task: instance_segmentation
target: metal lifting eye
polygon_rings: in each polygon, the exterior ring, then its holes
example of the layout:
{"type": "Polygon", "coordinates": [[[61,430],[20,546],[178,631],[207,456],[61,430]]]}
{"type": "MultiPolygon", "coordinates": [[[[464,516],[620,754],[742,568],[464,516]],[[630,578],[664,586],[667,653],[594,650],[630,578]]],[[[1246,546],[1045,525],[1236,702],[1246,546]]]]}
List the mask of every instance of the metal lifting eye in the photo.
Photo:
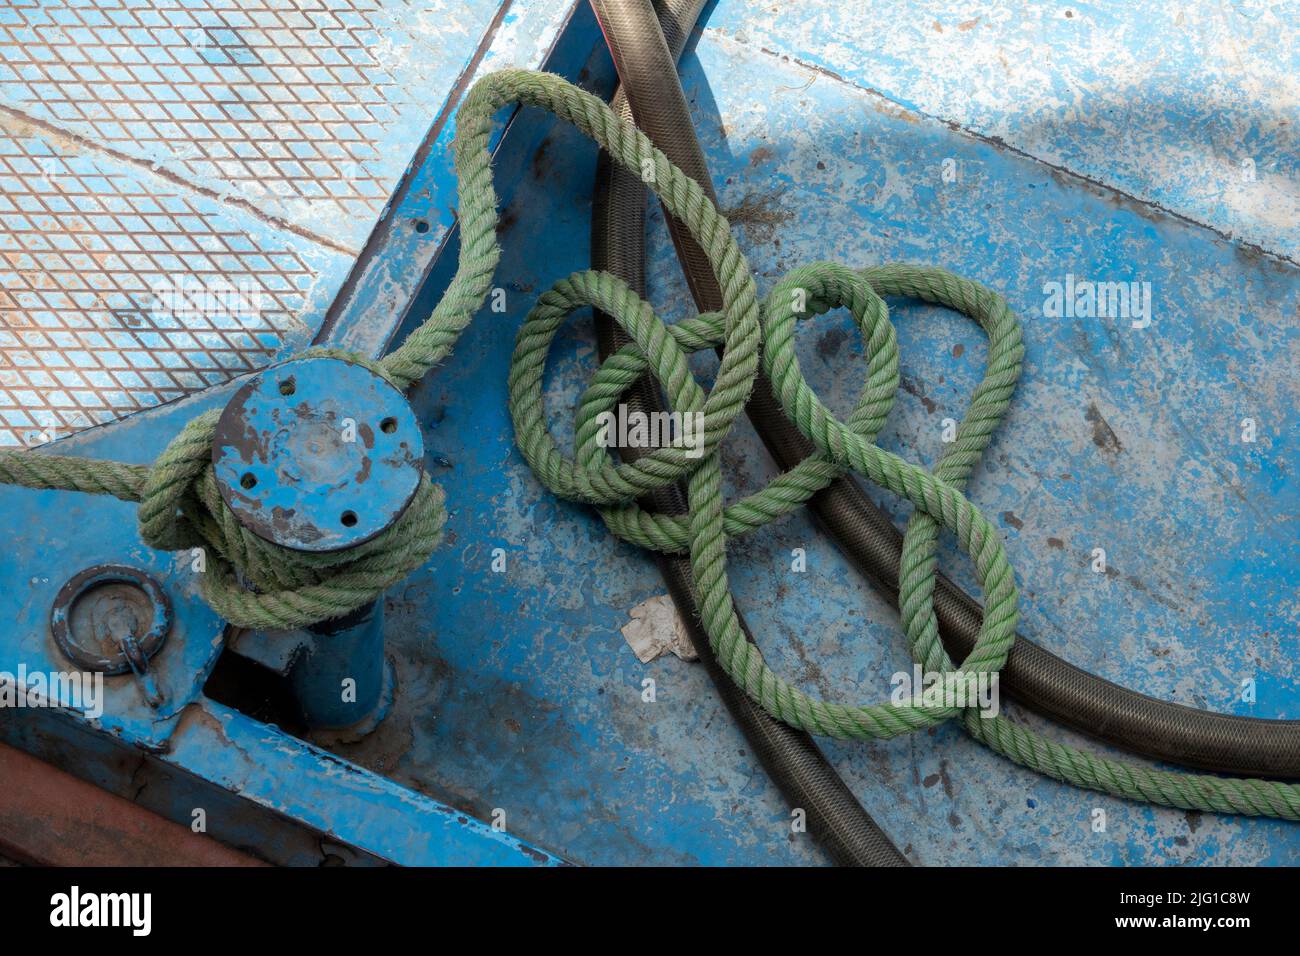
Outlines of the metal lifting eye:
{"type": "Polygon", "coordinates": [[[142,571],[122,565],[102,565],[89,568],[72,577],[58,592],[51,608],[50,627],[55,643],[67,659],[83,669],[112,676],[135,672],[143,674],[148,661],[161,649],[172,626],[173,615],[170,601],[160,583],[142,571]]]}

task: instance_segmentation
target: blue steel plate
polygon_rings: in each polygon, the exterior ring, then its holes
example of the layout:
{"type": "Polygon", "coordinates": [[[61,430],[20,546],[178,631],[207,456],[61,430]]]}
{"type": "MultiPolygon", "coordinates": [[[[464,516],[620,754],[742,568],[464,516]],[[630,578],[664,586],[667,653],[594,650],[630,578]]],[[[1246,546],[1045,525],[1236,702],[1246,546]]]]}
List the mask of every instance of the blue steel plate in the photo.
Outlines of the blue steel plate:
{"type": "MultiPolygon", "coordinates": [[[[1298,500],[1295,478],[1297,305],[1294,124],[1274,123],[1288,103],[1267,78],[1296,72],[1267,3],[1168,5],[1136,32],[1130,12],[1078,6],[1024,18],[1004,5],[980,2],[960,19],[927,0],[885,18],[844,16],[836,3],[805,4],[806,20],[768,17],[759,0],[724,0],[683,72],[718,191],[764,290],[792,264],[820,257],[861,264],[900,259],[941,263],[1002,289],[1026,321],[1026,372],[1010,416],[973,479],[969,495],[1003,530],[1023,593],[1023,633],[1079,665],[1150,694],[1231,713],[1296,717],[1298,500]],[[1043,315],[1042,285],[1071,275],[1153,282],[1157,306],[1151,328],[1043,315]],[[1223,143],[1248,145],[1258,178],[1233,181],[1243,158],[1223,143]],[[1108,572],[1091,572],[1092,548],[1106,546],[1108,572]],[[1240,440],[1243,416],[1260,423],[1256,442],[1240,440]]],[[[650,559],[611,540],[598,518],[541,490],[513,447],[503,387],[514,330],[539,291],[587,261],[592,152],[572,131],[561,129],[504,174],[503,260],[498,275],[509,312],[481,314],[447,363],[413,391],[430,458],[452,507],[445,548],[388,598],[389,640],[402,688],[393,714],[369,740],[336,749],[377,772],[583,862],[792,863],[824,861],[731,723],[701,669],[669,657],[641,665],[618,633],[632,607],[664,591],[650,559]]],[[[1295,825],[1150,808],[1059,785],[1013,766],[947,726],[885,743],[824,744],[845,779],[913,861],[925,863],[1296,863],[1300,846],[1295,825]]],[[[733,587],[772,664],[808,691],[839,699],[879,699],[907,660],[895,611],[860,580],[802,514],[731,545],[733,587]],[[807,573],[791,574],[792,549],[806,549],[807,573]]],[[[5,489],[11,509],[39,511],[56,531],[27,534],[7,557],[19,627],[7,658],[43,661],[47,607],[69,564],[118,558],[122,543],[185,593],[181,640],[158,658],[177,684],[195,680],[221,644],[188,565],[133,542],[131,507],[116,501],[5,489]]],[[[980,335],[966,322],[932,308],[896,306],[905,388],[880,441],[911,460],[933,461],[944,417],[959,417],[984,361],[980,335]]],[[[455,123],[449,120],[393,231],[341,308],[338,339],[374,348],[414,287],[454,219],[444,153],[455,123]]],[[[801,331],[802,366],[832,409],[846,409],[861,381],[861,351],[848,322],[829,316],[801,331]]],[[[144,462],[192,412],[218,404],[218,386],[189,401],[73,440],[69,448],[144,462]]],[[[595,350],[578,317],[559,341],[547,395],[554,409],[572,408],[595,350]]],[[[227,763],[246,755],[233,735],[204,737],[187,728],[168,743],[185,773],[228,779],[227,763]]],[[[672,319],[692,312],[656,214],[650,298],[672,319]]],[[[379,816],[338,799],[349,777],[327,763],[304,808],[321,826],[379,816]]],[[[732,499],[771,474],[762,445],[742,426],[724,448],[732,499]]],[[[106,724],[131,741],[168,737],[129,689],[111,700],[106,724]]],[[[283,748],[276,739],[238,784],[301,814],[268,761],[283,748]]],[[[1008,705],[1012,717],[1086,748],[1097,746],[1008,705]]],[[[970,588],[967,564],[947,546],[940,565],[970,588]]],[[[20,85],[42,67],[25,64],[4,78],[20,85]]],[[[433,267],[430,290],[446,279],[447,254],[433,267]]]]}
{"type": "MultiPolygon", "coordinates": [[[[1296,718],[1298,496],[1294,474],[1297,269],[1285,260],[1249,252],[1212,231],[798,63],[774,48],[706,30],[684,65],[685,87],[721,199],[763,291],[794,264],[827,257],[857,266],[899,260],[939,263],[1002,290],[1025,321],[1026,367],[1012,410],[970,483],[969,497],[1001,528],[1022,589],[1022,633],[1078,665],[1148,694],[1229,713],[1296,718]],[[1044,315],[1043,285],[1069,276],[1152,282],[1155,296],[1152,325],[1044,315]],[[1241,442],[1239,422],[1248,415],[1261,422],[1256,443],[1241,442]],[[1093,548],[1107,549],[1107,573],[1092,572],[1093,548]]],[[[790,810],[727,715],[702,669],[669,656],[641,665],[619,632],[633,607],[665,590],[648,555],[613,541],[597,515],[549,495],[517,454],[504,401],[513,334],[537,295],[587,261],[593,149],[559,126],[524,175],[506,215],[497,284],[506,290],[508,314],[480,314],[448,360],[413,391],[435,477],[447,489],[450,514],[445,547],[388,598],[388,636],[402,690],[393,712],[373,738],[339,752],[486,818],[501,809],[512,831],[583,863],[744,864],[824,862],[809,836],[792,830],[790,810]]],[[[885,742],[821,742],[850,786],[914,862],[932,864],[1296,863],[1300,828],[1283,822],[1153,808],[1062,785],[1012,765],[949,725],[885,742]]],[[[896,611],[853,571],[803,513],[731,544],[732,586],[772,665],[808,692],[843,701],[887,700],[893,673],[911,667],[896,611]],[[793,549],[805,549],[807,572],[792,573],[793,549]]],[[[985,344],[973,323],[939,309],[895,303],[904,387],[880,441],[911,461],[933,462],[946,418],[960,418],[983,367],[985,344]]],[[[863,355],[849,318],[834,313],[800,329],[801,366],[828,406],[844,415],[861,387],[863,355]]],[[[546,393],[560,438],[595,359],[589,319],[576,315],[558,338],[546,393]]],[[[650,299],[670,321],[694,313],[658,214],[652,215],[650,299]]],[[[743,425],[722,446],[731,501],[772,475],[762,443],[743,425]]],[[[1010,717],[1080,747],[1106,749],[1003,701],[1010,717]]],[[[945,543],[940,566],[971,590],[968,562],[945,543]]],[[[901,523],[908,509],[873,493],[901,523]]]]}

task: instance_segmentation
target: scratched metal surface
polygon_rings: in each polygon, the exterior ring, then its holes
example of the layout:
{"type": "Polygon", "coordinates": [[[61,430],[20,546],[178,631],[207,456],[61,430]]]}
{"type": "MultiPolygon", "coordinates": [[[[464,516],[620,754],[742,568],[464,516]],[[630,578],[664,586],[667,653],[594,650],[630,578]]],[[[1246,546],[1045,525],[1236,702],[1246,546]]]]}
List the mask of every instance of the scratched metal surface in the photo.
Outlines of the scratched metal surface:
{"type": "MultiPolygon", "coordinates": [[[[858,265],[899,259],[939,263],[1000,288],[1026,321],[1027,362],[1015,406],[970,486],[971,497],[1002,529],[1023,590],[1023,634],[1104,677],[1183,703],[1263,717],[1297,717],[1297,493],[1295,481],[1297,268],[1290,261],[1224,240],[1236,227],[1225,204],[1204,228],[1134,198],[1117,165],[1115,191],[796,63],[821,44],[792,29],[781,38],[741,44],[728,30],[706,30],[683,71],[715,182],[764,289],[792,264],[823,257],[858,265]],[[1149,329],[1105,319],[1045,318],[1042,285],[1067,276],[1151,282],[1155,308],[1149,329]],[[1241,418],[1258,421],[1258,442],[1240,442],[1241,418]],[[1090,571],[1093,547],[1107,549],[1108,573],[1090,571]],[[1256,703],[1241,701],[1244,679],[1257,681],[1256,703]],[[940,170],[952,158],[961,178],[945,184],[940,170]]],[[[592,151],[568,130],[557,130],[529,169],[507,213],[500,284],[508,290],[508,315],[481,315],[447,363],[414,391],[429,457],[452,507],[444,549],[389,600],[389,635],[400,686],[397,708],[376,736],[341,753],[485,818],[502,809],[511,831],[578,861],[606,863],[822,863],[807,837],[790,834],[788,810],[719,704],[701,668],[670,657],[641,666],[617,632],[633,606],[663,590],[651,564],[632,548],[614,542],[591,512],[559,502],[539,487],[513,448],[503,389],[513,332],[530,302],[554,280],[586,264],[592,151]],[[643,678],[657,681],[657,702],[642,702],[643,678]],[[495,548],[505,553],[505,573],[490,570],[495,548]]],[[[1300,834],[1293,825],[1154,809],[1071,789],[1017,768],[947,727],[885,743],[825,743],[848,783],[916,863],[1296,863],[1300,834]],[[1106,811],[1106,832],[1093,833],[1094,808],[1106,811]]],[[[908,665],[896,615],[799,515],[732,545],[732,584],[773,665],[809,691],[845,700],[885,698],[891,674],[908,665]],[[808,572],[790,572],[791,549],[807,549],[808,572]]],[[[898,307],[904,385],[881,442],[913,460],[933,461],[944,417],[959,417],[985,353],[974,325],[931,308],[898,307]]],[[[861,351],[846,318],[835,314],[802,331],[804,372],[833,408],[847,410],[860,381],[861,351]]],[[[594,357],[590,331],[578,317],[561,338],[549,389],[560,432],[594,357]]],[[[732,495],[757,487],[772,471],[758,440],[744,427],[725,446],[732,495]]],[[[671,318],[691,312],[662,228],[652,245],[651,298],[671,318]]],[[[974,581],[948,545],[941,565],[969,588],[974,581]]],[[[861,35],[844,56],[870,66],[875,48],[861,35]]],[[[1171,38],[1166,52],[1189,77],[1198,67],[1171,38]]],[[[1142,130],[1152,153],[1176,128],[1142,130]]],[[[1050,34],[1044,41],[1059,60],[1066,42],[1050,34]]],[[[1055,738],[1096,746],[1048,725],[1055,738]]],[[[1008,704],[1014,719],[1045,725],[1008,704]]],[[[742,13],[714,10],[724,26],[742,13]]]]}
{"type": "Polygon", "coordinates": [[[36,445],[210,387],[292,352],[311,340],[438,111],[429,91],[451,91],[485,37],[491,40],[506,4],[385,0],[33,0],[0,6],[0,375],[0,445],[36,445]]]}
{"type": "Polygon", "coordinates": [[[929,115],[1132,196],[1296,263],[1300,201],[1300,48],[1291,5],[1271,0],[1234,0],[1230,3],[1115,3],[1022,4],[1011,0],[982,0],[957,6],[937,0],[852,0],[841,4],[805,3],[794,17],[769,0],[727,0],[714,6],[707,24],[714,39],[773,56],[788,56],[821,75],[813,82],[842,81],[880,93],[911,111],[929,115]]]}

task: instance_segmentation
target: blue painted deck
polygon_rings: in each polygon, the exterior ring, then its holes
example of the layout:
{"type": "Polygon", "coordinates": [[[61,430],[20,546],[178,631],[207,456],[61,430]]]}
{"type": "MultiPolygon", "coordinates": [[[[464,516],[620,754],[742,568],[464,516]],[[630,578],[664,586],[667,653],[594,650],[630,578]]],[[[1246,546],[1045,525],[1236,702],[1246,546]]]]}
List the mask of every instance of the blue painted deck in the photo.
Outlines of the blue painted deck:
{"type": "MultiPolygon", "coordinates": [[[[1014,407],[970,485],[969,496],[1002,529],[1022,590],[1022,634],[1101,676],[1169,700],[1258,717],[1300,718],[1299,492],[1295,477],[1300,331],[1300,171],[1296,167],[1296,60],[1279,6],[1081,5],[1024,20],[1019,8],[984,2],[955,18],[936,3],[888,3],[856,17],[829,3],[805,3],[798,18],[746,0],[720,0],[682,65],[709,167],[763,292],[794,264],[828,257],[854,266],[899,260],[940,264],[1000,289],[1025,320],[1027,360],[1014,407]],[[1044,315],[1044,285],[1067,278],[1151,283],[1152,323],[1044,315]],[[1106,549],[1108,572],[1090,570],[1095,547],[1106,549]],[[1242,419],[1256,421],[1257,441],[1242,442],[1242,419]],[[1244,680],[1256,681],[1255,702],[1241,700],[1244,680]]],[[[395,710],[372,738],[332,750],[348,760],[486,821],[502,810],[510,833],[580,863],[822,864],[718,701],[702,668],[669,656],[641,666],[619,633],[632,607],[665,590],[647,556],[612,540],[594,513],[554,500],[515,452],[505,405],[506,368],[517,324],[540,292],[587,261],[594,149],[571,131],[523,114],[499,157],[508,202],[498,283],[507,290],[507,314],[481,314],[448,361],[413,391],[430,468],[449,494],[448,539],[428,566],[388,596],[388,638],[399,681],[395,710]],[[494,548],[505,550],[505,573],[490,570],[494,548]],[[644,678],[655,679],[656,701],[642,702],[644,678]]],[[[912,860],[928,864],[1300,863],[1300,828],[1290,824],[1153,809],[1058,785],[1019,769],[948,727],[884,743],[824,745],[850,786],[912,860]],[[1106,810],[1107,832],[1092,832],[1093,809],[1106,810]]],[[[908,659],[896,615],[800,515],[732,544],[731,574],[738,601],[774,667],[809,692],[845,700],[881,700],[908,659]],[[791,549],[807,549],[808,573],[790,572],[791,549]]],[[[295,321],[351,345],[378,349],[396,321],[417,322],[447,270],[453,192],[438,157],[455,126],[449,120],[326,319],[326,290],[295,321]]],[[[880,442],[911,460],[933,461],[944,418],[959,418],[985,354],[977,328],[938,309],[896,307],[904,387],[880,442]]],[[[836,312],[799,333],[804,372],[832,409],[847,410],[859,386],[863,356],[848,319],[836,312]]],[[[195,409],[221,403],[230,386],[70,439],[69,450],[147,460],[195,409]]],[[[589,325],[579,315],[559,338],[549,388],[558,435],[595,360],[589,325]]],[[[515,2],[484,64],[540,59],[562,23],[515,2]],[[527,55],[499,51],[516,34],[535,37],[527,55]]],[[[651,300],[665,317],[690,315],[689,298],[656,211],[650,262],[651,300]]],[[[759,486],[773,470],[747,425],[724,445],[732,496],[759,486]]],[[[46,543],[0,569],[59,582],[78,542],[46,543]]],[[[476,3],[448,28],[449,60],[468,56],[497,10],[476,3]]],[[[945,546],[940,566],[970,589],[975,584],[961,557],[945,546]]],[[[1008,705],[1016,718],[1085,747],[1097,746],[1008,705]]],[[[111,553],[110,527],[132,511],[109,502],[99,535],[111,553]]],[[[210,666],[211,647],[195,645],[178,672],[210,666]]],[[[584,76],[595,87],[609,80],[608,61],[597,54],[584,76]]],[[[31,508],[32,493],[3,491],[0,509],[31,508]]],[[[188,626],[216,634],[209,613],[191,608],[188,626]]],[[[277,799],[274,780],[248,778],[262,801],[277,799]]],[[[423,127],[392,142],[411,156],[423,127]]],[[[203,760],[190,737],[175,760],[203,760]]],[[[35,617],[45,597],[36,587],[24,605],[35,617]]],[[[581,57],[552,66],[577,77],[581,57]]],[[[34,633],[22,653],[41,656],[34,633]]],[[[901,523],[907,510],[882,499],[901,523]]]]}
{"type": "MultiPolygon", "coordinates": [[[[885,97],[824,75],[710,25],[683,66],[686,85],[723,205],[751,210],[739,236],[764,288],[795,263],[828,256],[853,265],[900,260],[936,262],[1001,288],[1026,321],[1028,359],[1016,406],[971,486],[971,497],[1002,527],[1024,591],[1024,634],[1080,665],[1154,695],[1236,713],[1295,718],[1297,494],[1294,482],[1296,268],[1276,257],[1249,253],[1213,232],[911,111],[885,97]],[[1044,319],[1042,285],[1067,275],[1153,283],[1155,320],[1146,331],[1102,319],[1044,319]],[[1238,422],[1249,414],[1262,424],[1256,445],[1241,444],[1238,422]],[[1091,573],[1091,549],[1106,548],[1110,573],[1091,573]],[[1257,704],[1240,702],[1240,680],[1258,681],[1257,704]],[[956,159],[962,179],[943,183],[943,160],[956,159]]],[[[515,453],[503,402],[506,365],[517,320],[549,282],[585,264],[592,149],[559,129],[510,209],[499,281],[511,291],[508,316],[482,315],[447,364],[416,392],[430,447],[455,465],[441,476],[454,509],[446,552],[390,602],[390,639],[399,642],[403,685],[418,684],[377,739],[349,754],[477,808],[507,807],[518,831],[575,859],[599,862],[811,862],[821,857],[788,832],[788,811],[718,704],[701,669],[669,657],[642,668],[617,633],[631,607],[664,589],[646,557],[612,542],[593,514],[552,500],[515,453]],[[658,702],[641,703],[642,677],[656,679],[658,702]],[[489,572],[494,547],[508,552],[506,574],[489,572]]],[[[883,744],[826,744],[866,805],[918,863],[1296,862],[1300,836],[1290,824],[1191,816],[1078,792],[1019,770],[949,728],[883,744]],[[1091,833],[1092,808],[1107,810],[1108,833],[1091,833]]],[[[774,665],[808,691],[843,699],[881,699],[907,658],[896,616],[800,517],[735,544],[732,574],[740,602],[774,665]],[[808,575],[788,572],[793,547],[808,549],[808,575]]],[[[943,417],[958,417],[982,367],[983,345],[975,327],[935,309],[897,309],[905,388],[882,441],[911,459],[933,460],[943,417]]],[[[803,331],[803,362],[812,383],[834,408],[847,409],[858,388],[861,350],[843,316],[803,331]]],[[[591,336],[579,318],[562,345],[552,388],[559,434],[592,361],[591,336]]],[[[653,248],[652,301],[669,317],[691,313],[671,248],[660,228],[653,248]]],[[[748,433],[726,445],[734,493],[755,488],[772,473],[760,443],[748,433]]],[[[942,566],[973,588],[967,568],[948,548],[942,566]]]]}

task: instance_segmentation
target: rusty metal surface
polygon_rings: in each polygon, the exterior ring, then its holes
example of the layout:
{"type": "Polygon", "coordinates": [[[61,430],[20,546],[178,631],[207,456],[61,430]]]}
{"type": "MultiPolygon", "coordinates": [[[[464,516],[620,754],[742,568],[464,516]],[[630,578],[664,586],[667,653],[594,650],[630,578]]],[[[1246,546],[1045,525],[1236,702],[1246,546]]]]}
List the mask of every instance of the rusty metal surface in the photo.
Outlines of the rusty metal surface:
{"type": "MultiPolygon", "coordinates": [[[[977,96],[1006,95],[1005,131],[959,108],[972,73],[1002,49],[1006,4],[991,3],[941,34],[925,18],[890,17],[889,30],[911,34],[904,68],[878,85],[900,47],[876,42],[874,18],[848,19],[832,4],[813,2],[818,33],[723,2],[685,63],[686,86],[723,203],[764,289],[794,263],[831,257],[857,265],[900,259],[939,262],[1002,288],[1027,322],[1028,360],[1017,403],[971,485],[971,496],[1001,527],[1023,588],[1025,633],[1087,669],[1153,695],[1242,715],[1294,717],[1296,492],[1294,468],[1297,272],[1286,252],[1296,227],[1245,214],[1286,208],[1261,198],[1207,209],[1183,185],[1224,178],[1215,166],[1122,165],[1107,136],[1075,136],[1081,147],[1062,159],[1029,127],[1040,86],[984,77],[977,96]],[[1152,283],[1154,320],[1145,330],[1111,317],[1061,317],[1045,310],[1044,285],[1074,278],[1152,283]],[[937,62],[925,28],[972,57],[937,62]],[[1261,423],[1257,442],[1240,438],[1244,415],[1261,423]],[[1256,246],[1226,239],[1246,221],[1256,246]],[[1105,574],[1090,566],[1099,545],[1110,555],[1105,574]],[[919,95],[938,76],[945,96],[919,95]],[[846,23],[839,47],[824,38],[846,23]]],[[[377,734],[325,755],[263,722],[200,699],[164,728],[124,693],[108,700],[121,740],[157,745],[159,766],[219,783],[230,802],[283,814],[364,845],[383,859],[496,861],[447,809],[507,822],[512,833],[586,863],[813,863],[822,859],[808,838],[791,834],[789,811],[728,719],[699,668],[668,656],[642,665],[618,634],[632,609],[663,590],[649,559],[611,540],[595,514],[557,501],[538,485],[516,452],[504,406],[506,365],[516,324],[541,289],[587,261],[591,150],[563,127],[542,148],[499,157],[506,210],[500,275],[510,312],[480,317],[448,363],[414,391],[426,444],[452,507],[445,548],[388,599],[389,645],[397,654],[399,700],[377,734]]],[[[826,747],[851,787],[919,863],[1294,864],[1298,837],[1292,824],[1153,809],[1063,787],[1009,765],[947,726],[899,741],[826,747]]],[[[883,696],[905,656],[895,611],[851,571],[803,514],[737,542],[731,553],[735,592],[775,667],[812,693],[843,700],[883,696]],[[806,551],[806,573],[792,574],[793,549],[806,551]]],[[[124,547],[160,563],[131,536],[127,505],[9,489],[9,509],[45,509],[5,558],[16,595],[13,660],[47,660],[22,600],[45,609],[72,559],[108,560],[124,547]]],[[[897,307],[905,384],[881,443],[912,460],[933,461],[944,418],[960,416],[983,362],[981,337],[939,309],[897,307]]],[[[402,315],[430,260],[419,244],[443,241],[453,221],[450,183],[433,175],[400,217],[346,304],[333,341],[377,349],[374,317],[402,315]]],[[[806,374],[832,408],[847,407],[860,385],[861,351],[844,316],[831,316],[802,332],[806,374]]],[[[229,386],[70,441],[70,450],[147,461],[193,411],[223,405],[229,386]]],[[[1053,28],[1038,66],[1069,80],[1065,57],[1087,59],[1082,82],[1104,90],[1130,66],[1090,56],[1067,29],[1113,49],[1123,35],[1084,10],[1053,28]]],[[[211,664],[203,642],[214,629],[183,570],[157,568],[178,594],[184,636],[159,657],[178,686],[211,664]]],[[[1154,28],[1143,35],[1182,84],[1287,68],[1268,47],[1234,67],[1154,28]]],[[[1204,131],[1214,103],[1171,96],[1168,120],[1146,126],[1125,118],[1138,157],[1170,156],[1185,131],[1204,131]]],[[[592,344],[578,319],[561,343],[547,395],[556,407],[571,406],[590,372],[592,344]]],[[[658,221],[649,265],[652,300],[672,319],[692,313],[658,221]]],[[[742,427],[725,448],[731,499],[771,477],[760,443],[742,427]]],[[[1254,133],[1261,187],[1294,195],[1292,167],[1267,159],[1290,140],[1264,126],[1254,133]]],[[[1230,11],[1209,33],[1228,47],[1249,33],[1230,11]]],[[[945,546],[941,565],[971,587],[967,565],[945,546]]],[[[95,747],[49,745],[74,766],[95,747]]],[[[1092,746],[1072,733],[1044,727],[1060,740],[1092,746]]],[[[147,787],[142,800],[169,801],[166,790],[147,787]]],[[[165,812],[180,820],[188,805],[174,799],[165,812]]]]}
{"type": "Polygon", "coordinates": [[[78,779],[5,744],[0,744],[0,847],[0,852],[15,862],[55,866],[265,866],[263,862],[154,813],[130,801],[78,779]]]}
{"type": "MultiPolygon", "coordinates": [[[[1221,233],[802,64],[830,31],[803,38],[796,18],[775,18],[790,34],[782,45],[744,44],[710,25],[736,8],[721,2],[683,63],[684,85],[722,203],[763,292],[796,264],[827,258],[857,266],[900,260],[938,263],[1001,289],[1025,321],[1026,368],[1012,409],[969,486],[972,500],[1000,527],[1022,588],[1022,633],[1078,665],[1149,695],[1222,712],[1273,718],[1295,717],[1297,491],[1295,467],[1298,272],[1291,263],[1226,240],[1221,233]],[[1151,283],[1151,324],[1137,329],[1126,316],[1053,316],[1044,286],[1071,278],[1151,283]],[[1242,440],[1244,417],[1260,424],[1255,442],[1242,440]],[[1106,549],[1106,572],[1096,572],[1093,548],[1106,549]]],[[[511,339],[528,308],[554,281],[587,264],[593,150],[562,124],[524,170],[504,218],[499,282],[507,291],[508,314],[483,313],[462,337],[453,358],[413,393],[451,510],[444,548],[389,599],[389,646],[397,653],[399,700],[381,730],[341,753],[479,814],[504,810],[514,831],[585,863],[821,863],[812,841],[790,830],[790,810],[726,714],[701,670],[668,654],[642,665],[619,632],[632,610],[664,590],[652,560],[613,540],[592,511],[555,500],[520,459],[504,404],[511,339]]],[[[1292,823],[1152,808],[1061,785],[1012,765],[949,725],[887,742],[824,744],[841,774],[912,861],[925,864],[1295,864],[1299,834],[1292,823]]],[[[859,577],[802,512],[733,543],[728,567],[736,597],[774,668],[817,697],[856,702],[888,699],[892,676],[910,665],[896,610],[859,577]]],[[[934,462],[946,420],[961,418],[984,364],[985,346],[975,326],[939,309],[894,302],[904,385],[880,442],[912,462],[934,462]]],[[[837,312],[800,329],[800,364],[830,409],[850,409],[862,385],[863,351],[849,316],[837,312]]],[[[557,339],[545,389],[558,442],[592,369],[594,345],[586,318],[576,315],[557,339]]],[[[650,213],[649,300],[670,322],[694,312],[657,208],[650,213]]],[[[750,428],[741,425],[722,447],[729,502],[771,480],[771,461],[750,428]]],[[[1095,750],[1097,744],[1007,704],[1008,713],[1061,741],[1095,750]]],[[[974,590],[968,562],[945,541],[939,566],[974,590]]],[[[842,57],[878,63],[891,55],[859,35],[842,57]]],[[[887,494],[872,492],[901,523],[909,509],[887,494]]],[[[701,355],[696,369],[706,381],[717,365],[701,355]]],[[[1194,104],[1178,123],[1195,123],[1207,110],[1194,104]]],[[[813,4],[830,21],[833,4],[813,4]]]]}

